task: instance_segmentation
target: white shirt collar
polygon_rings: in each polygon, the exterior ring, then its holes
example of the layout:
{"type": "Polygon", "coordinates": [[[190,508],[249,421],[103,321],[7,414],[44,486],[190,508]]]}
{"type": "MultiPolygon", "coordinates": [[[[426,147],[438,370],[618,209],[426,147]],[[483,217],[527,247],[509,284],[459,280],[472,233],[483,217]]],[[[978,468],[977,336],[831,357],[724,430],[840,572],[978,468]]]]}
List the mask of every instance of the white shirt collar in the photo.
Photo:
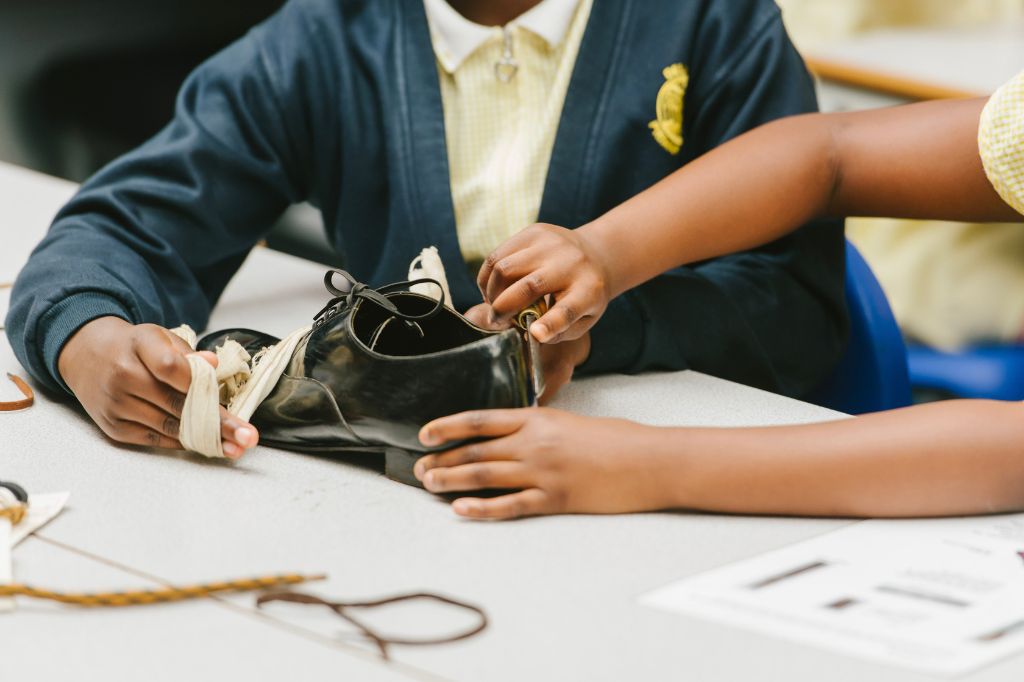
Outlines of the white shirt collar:
{"type": "MultiPolygon", "coordinates": [[[[494,36],[501,29],[480,25],[468,20],[453,9],[446,0],[424,0],[424,4],[435,52],[445,71],[452,73],[475,51],[494,36]]],[[[565,38],[580,0],[542,0],[539,4],[511,22],[508,26],[519,26],[541,37],[551,47],[558,47],[565,38]]]]}

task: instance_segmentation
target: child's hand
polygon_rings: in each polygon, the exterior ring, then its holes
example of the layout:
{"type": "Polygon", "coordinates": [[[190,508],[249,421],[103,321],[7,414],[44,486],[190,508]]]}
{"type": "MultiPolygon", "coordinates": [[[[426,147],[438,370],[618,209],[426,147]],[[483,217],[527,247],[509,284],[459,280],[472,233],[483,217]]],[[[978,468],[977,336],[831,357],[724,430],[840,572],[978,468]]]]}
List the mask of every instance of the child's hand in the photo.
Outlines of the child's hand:
{"type": "MultiPolygon", "coordinates": [[[[183,340],[157,325],[133,325],[117,317],[102,317],[87,323],[69,339],[59,357],[58,366],[61,375],[87,412],[106,435],[118,442],[181,450],[178,436],[185,395],[191,382],[191,370],[184,356],[194,352],[183,340]]],[[[230,414],[222,406],[221,415],[224,454],[233,460],[241,457],[245,449],[255,446],[258,439],[257,431],[250,425],[230,414]]],[[[203,352],[202,356],[215,365],[216,356],[203,352]]]]}
{"type": "Polygon", "coordinates": [[[413,472],[429,491],[437,493],[509,487],[520,491],[490,499],[466,497],[455,500],[452,507],[458,515],[479,519],[506,519],[524,516],[564,513],[621,513],[669,507],[664,492],[665,478],[646,456],[644,438],[652,429],[629,421],[581,417],[565,412],[541,408],[468,412],[439,419],[425,425],[420,433],[421,443],[432,447],[459,440],[489,438],[439,454],[425,456],[418,461],[413,472]]]}
{"type": "Polygon", "coordinates": [[[544,224],[535,224],[512,237],[487,257],[478,275],[477,283],[485,299],[491,306],[497,321],[507,320],[543,296],[550,295],[554,298],[552,308],[532,325],[530,331],[541,343],[553,343],[580,338],[592,327],[608,305],[610,290],[607,266],[598,252],[582,232],[544,224]]]}

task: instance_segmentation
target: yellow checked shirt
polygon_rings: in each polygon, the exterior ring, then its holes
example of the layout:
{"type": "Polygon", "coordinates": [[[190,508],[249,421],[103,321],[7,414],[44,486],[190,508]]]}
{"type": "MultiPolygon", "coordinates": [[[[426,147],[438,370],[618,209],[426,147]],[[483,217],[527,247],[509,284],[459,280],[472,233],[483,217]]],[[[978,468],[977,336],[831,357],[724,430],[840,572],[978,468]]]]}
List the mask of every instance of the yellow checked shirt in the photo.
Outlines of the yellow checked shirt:
{"type": "Polygon", "coordinates": [[[979,132],[979,149],[986,174],[999,195],[1011,206],[1024,215],[1024,71],[1001,88],[991,97],[982,114],[979,132]]]}
{"type": "MultiPolygon", "coordinates": [[[[502,28],[477,26],[460,17],[442,16],[452,22],[465,22],[454,30],[476,31],[480,44],[456,64],[438,31],[437,12],[454,11],[430,2],[426,3],[438,65],[446,131],[453,204],[461,253],[474,276],[482,260],[499,244],[537,220],[547,171],[567,90],[593,1],[579,0],[568,7],[563,1],[555,12],[570,10],[570,21],[560,41],[530,29],[530,12],[505,28],[509,33],[512,55],[519,67],[507,83],[497,77],[496,66],[506,50],[506,37],[502,28]]],[[[545,0],[537,9],[552,11],[552,0],[545,0]]]]}
{"type": "MultiPolygon", "coordinates": [[[[847,235],[864,254],[884,288],[903,331],[913,339],[948,351],[983,342],[1014,342],[1024,336],[1024,231],[1019,224],[981,224],[865,219],[847,220],[847,235]]],[[[1024,17],[1024,3],[1020,0],[898,0],[777,0],[792,36],[801,50],[813,51],[866,31],[899,26],[963,26],[1015,20],[1024,17]]]]}
{"type": "MultiPolygon", "coordinates": [[[[896,317],[908,334],[941,349],[954,350],[979,341],[1013,342],[1024,336],[1024,231],[1019,224],[967,224],[924,221],[852,221],[848,230],[870,261],[887,292],[896,317]]],[[[986,174],[1001,197],[1017,210],[1024,213],[1024,71],[992,96],[982,115],[978,133],[980,154],[986,174]]]]}

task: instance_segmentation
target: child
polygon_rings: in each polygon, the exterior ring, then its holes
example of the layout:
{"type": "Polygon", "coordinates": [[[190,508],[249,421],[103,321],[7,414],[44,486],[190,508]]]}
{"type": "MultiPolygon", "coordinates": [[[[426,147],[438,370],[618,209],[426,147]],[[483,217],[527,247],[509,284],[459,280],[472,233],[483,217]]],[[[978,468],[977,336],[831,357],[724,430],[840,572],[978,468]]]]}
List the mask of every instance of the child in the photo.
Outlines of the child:
{"type": "MultiPolygon", "coordinates": [[[[256,242],[290,203],[308,201],[321,208],[329,236],[355,277],[374,286],[406,278],[408,262],[426,246],[437,246],[447,266],[454,306],[464,309],[481,301],[471,276],[485,256],[521,226],[539,220],[575,226],[588,222],[721,143],[761,123],[816,108],[812,84],[771,0],[500,0],[290,0],[278,14],[199,68],[184,84],[172,122],[151,141],[97,173],[62,211],[18,278],[7,321],[7,335],[18,358],[41,384],[72,392],[105,433],[117,441],[176,448],[182,401],[190,380],[185,347],[164,329],[186,323],[201,330],[224,287],[256,242]]],[[[744,254],[667,273],[614,302],[600,324],[571,341],[544,349],[550,393],[573,373],[692,367],[794,396],[814,388],[841,352],[847,323],[842,302],[842,221],[827,220],[744,254]],[[784,330],[800,325],[806,332],[798,344],[784,330]]],[[[258,437],[250,425],[222,414],[226,455],[238,458],[258,437]]]]}
{"type": "MultiPolygon", "coordinates": [[[[1024,509],[1024,405],[981,401],[954,401],[814,425],[747,429],[654,428],[622,421],[585,418],[547,409],[467,413],[438,420],[422,428],[421,441],[432,446],[468,438],[491,438],[420,460],[415,471],[429,491],[444,492],[516,487],[519,492],[488,500],[465,498],[454,502],[455,512],[477,519],[567,512],[610,513],[679,508],[738,513],[896,517],[995,513],[1024,509]]],[[[989,100],[937,102],[863,113],[798,117],[770,124],[730,142],[578,231],[538,224],[512,238],[489,257],[477,280],[498,322],[541,295],[553,295],[555,304],[529,331],[547,344],[577,337],[597,321],[612,298],[668,267],[764,242],[817,215],[871,215],[989,221],[1020,220],[1024,209],[1024,72],[989,100]],[[645,226],[644,240],[632,238],[634,225],[645,226]]]]}

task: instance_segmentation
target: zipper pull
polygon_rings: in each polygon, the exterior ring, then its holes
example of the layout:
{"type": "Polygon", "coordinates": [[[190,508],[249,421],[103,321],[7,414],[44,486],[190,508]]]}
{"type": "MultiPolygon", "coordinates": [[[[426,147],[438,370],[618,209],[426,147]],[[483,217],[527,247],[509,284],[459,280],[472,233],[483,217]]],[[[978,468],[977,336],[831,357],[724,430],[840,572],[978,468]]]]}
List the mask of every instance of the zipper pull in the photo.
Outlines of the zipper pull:
{"type": "Polygon", "coordinates": [[[515,76],[519,68],[519,64],[514,55],[512,30],[510,26],[506,25],[503,29],[503,52],[499,61],[495,63],[495,74],[498,80],[504,83],[509,83],[515,76]]]}

